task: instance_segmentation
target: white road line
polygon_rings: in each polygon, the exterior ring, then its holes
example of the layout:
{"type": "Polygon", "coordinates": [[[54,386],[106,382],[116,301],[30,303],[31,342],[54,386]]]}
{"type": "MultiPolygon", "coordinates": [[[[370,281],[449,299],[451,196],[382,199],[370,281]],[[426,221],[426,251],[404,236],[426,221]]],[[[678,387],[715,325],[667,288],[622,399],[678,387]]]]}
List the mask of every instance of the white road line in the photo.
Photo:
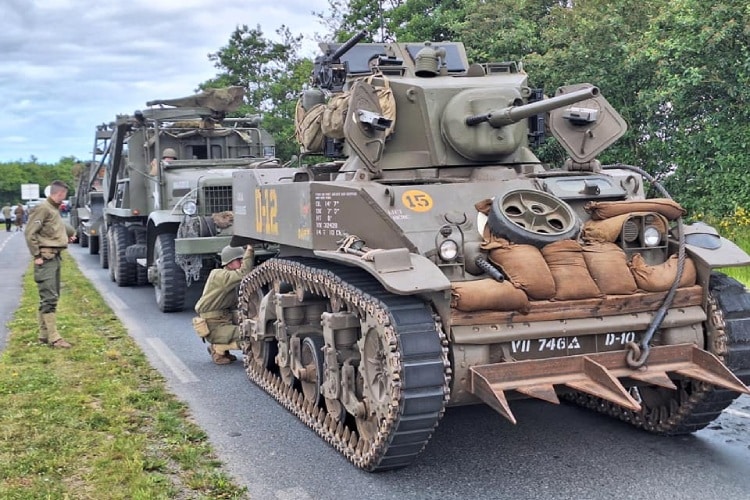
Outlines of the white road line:
{"type": "Polygon", "coordinates": [[[723,412],[732,415],[741,417],[748,418],[750,419],[750,413],[745,412],[738,410],[730,409],[732,408],[728,408],[723,410],[723,412]]]}
{"type": "Polygon", "coordinates": [[[157,355],[182,383],[191,383],[199,381],[198,377],[177,357],[161,339],[150,337],[145,339],[157,355]]]}

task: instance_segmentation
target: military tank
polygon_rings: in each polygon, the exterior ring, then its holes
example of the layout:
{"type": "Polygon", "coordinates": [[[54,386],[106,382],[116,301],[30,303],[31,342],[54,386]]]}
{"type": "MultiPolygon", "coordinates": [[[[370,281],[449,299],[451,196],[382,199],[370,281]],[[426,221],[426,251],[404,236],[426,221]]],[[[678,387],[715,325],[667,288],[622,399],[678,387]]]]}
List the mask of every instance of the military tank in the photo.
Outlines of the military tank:
{"type": "Polygon", "coordinates": [[[260,168],[233,172],[234,245],[278,244],[276,256],[255,267],[240,284],[239,303],[247,376],[358,467],[371,472],[409,466],[425,446],[449,405],[487,404],[515,424],[512,401],[521,398],[572,402],[659,435],[680,435],[704,428],[741,394],[750,394],[750,296],[743,286],[715,269],[750,264],[749,255],[705,224],[683,222],[684,210],[644,169],[620,164],[602,165],[597,156],[626,132],[627,125],[593,84],[561,86],[551,98],[529,86],[527,74],[515,63],[469,64],[462,43],[360,43],[361,34],[344,44],[322,44],[313,75],[315,87],[301,94],[296,123],[302,158],[299,168],[260,168]],[[544,165],[532,151],[548,129],[570,156],[561,166],[544,165]],[[312,155],[325,155],[329,161],[303,165],[312,155]]]}

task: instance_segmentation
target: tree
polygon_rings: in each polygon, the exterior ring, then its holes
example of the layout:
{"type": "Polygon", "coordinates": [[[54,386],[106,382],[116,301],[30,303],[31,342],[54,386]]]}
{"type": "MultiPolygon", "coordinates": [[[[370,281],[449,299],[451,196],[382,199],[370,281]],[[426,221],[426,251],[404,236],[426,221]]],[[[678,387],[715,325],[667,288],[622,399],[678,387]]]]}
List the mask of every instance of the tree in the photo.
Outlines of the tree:
{"type": "Polygon", "coordinates": [[[230,37],[228,44],[214,53],[209,54],[209,58],[220,71],[217,76],[200,85],[201,89],[238,85],[247,88],[246,104],[235,113],[236,116],[259,114],[264,116],[263,127],[273,135],[277,144],[277,155],[284,160],[299,150],[294,140],[294,112],[297,96],[303,85],[309,78],[312,66],[310,61],[299,56],[302,35],[293,35],[287,27],[283,25],[275,31],[281,41],[275,41],[265,38],[259,25],[253,30],[246,25],[237,27],[230,37]]]}

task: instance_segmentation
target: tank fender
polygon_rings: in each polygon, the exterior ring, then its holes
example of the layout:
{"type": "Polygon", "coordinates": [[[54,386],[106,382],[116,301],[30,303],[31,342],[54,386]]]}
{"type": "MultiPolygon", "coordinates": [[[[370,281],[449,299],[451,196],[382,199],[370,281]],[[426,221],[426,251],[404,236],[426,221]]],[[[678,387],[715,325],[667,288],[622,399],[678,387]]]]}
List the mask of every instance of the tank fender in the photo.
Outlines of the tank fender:
{"type": "MultiPolygon", "coordinates": [[[[682,226],[685,235],[686,251],[699,267],[711,269],[721,267],[736,267],[750,265],[750,256],[741,248],[730,240],[720,236],[718,231],[713,227],[702,222],[696,222],[682,226]]],[[[671,232],[671,236],[676,240],[678,235],[676,226],[671,232]]]]}
{"type": "Polygon", "coordinates": [[[395,248],[397,249],[379,250],[372,253],[372,260],[364,260],[361,256],[334,251],[314,251],[315,255],[321,258],[361,268],[376,278],[387,291],[400,295],[407,295],[438,292],[451,289],[451,283],[441,270],[430,260],[421,255],[409,252],[407,248],[395,248]]]}
{"type": "Polygon", "coordinates": [[[723,267],[738,267],[750,265],[750,256],[740,247],[733,242],[723,237],[719,237],[720,246],[714,249],[701,247],[696,245],[686,244],[686,250],[689,256],[695,261],[697,265],[711,269],[723,267]]]}

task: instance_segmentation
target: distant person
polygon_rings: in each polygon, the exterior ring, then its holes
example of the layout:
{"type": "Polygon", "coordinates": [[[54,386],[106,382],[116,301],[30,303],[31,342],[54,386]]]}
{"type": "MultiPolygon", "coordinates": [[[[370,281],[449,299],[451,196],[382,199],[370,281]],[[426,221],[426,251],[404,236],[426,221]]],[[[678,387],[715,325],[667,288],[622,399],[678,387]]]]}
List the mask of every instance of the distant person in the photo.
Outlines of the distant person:
{"type": "Polygon", "coordinates": [[[243,277],[252,270],[254,259],[254,251],[251,245],[245,250],[239,247],[225,246],[221,252],[221,262],[222,268],[212,270],[205,284],[202,295],[196,304],[195,309],[199,316],[193,320],[194,327],[198,335],[203,338],[204,342],[209,342],[208,351],[214,363],[220,365],[228,364],[238,359],[228,351],[238,349],[239,327],[234,321],[234,313],[238,306],[238,288],[243,277]]]}
{"type": "Polygon", "coordinates": [[[39,332],[38,339],[40,343],[56,348],[71,348],[71,344],[61,337],[56,327],[56,310],[60,294],[60,280],[61,252],[67,247],[69,242],[75,241],[75,231],[63,221],[59,210],[61,202],[67,197],[68,187],[64,182],[57,180],[51,183],[49,197],[32,211],[25,232],[26,242],[34,261],[34,279],[37,284],[40,301],[38,310],[39,332]]]}
{"type": "Polygon", "coordinates": [[[20,202],[15,209],[15,219],[16,231],[22,231],[26,213],[24,206],[20,202]]]}
{"type": "Polygon", "coordinates": [[[2,208],[2,212],[4,219],[6,227],[6,232],[11,232],[12,218],[12,210],[10,206],[11,205],[5,204],[2,208]]]}

